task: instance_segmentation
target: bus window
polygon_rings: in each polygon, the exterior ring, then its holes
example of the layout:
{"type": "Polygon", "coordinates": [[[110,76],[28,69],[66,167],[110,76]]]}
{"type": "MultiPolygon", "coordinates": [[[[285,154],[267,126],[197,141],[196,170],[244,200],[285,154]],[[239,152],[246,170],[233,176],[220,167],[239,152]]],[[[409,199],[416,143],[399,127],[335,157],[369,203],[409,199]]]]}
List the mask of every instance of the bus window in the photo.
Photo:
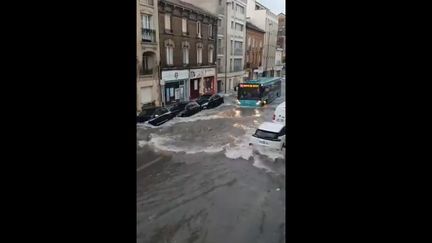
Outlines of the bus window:
{"type": "Polygon", "coordinates": [[[260,92],[259,88],[251,88],[239,87],[238,90],[238,99],[241,100],[256,100],[260,99],[260,92]]]}

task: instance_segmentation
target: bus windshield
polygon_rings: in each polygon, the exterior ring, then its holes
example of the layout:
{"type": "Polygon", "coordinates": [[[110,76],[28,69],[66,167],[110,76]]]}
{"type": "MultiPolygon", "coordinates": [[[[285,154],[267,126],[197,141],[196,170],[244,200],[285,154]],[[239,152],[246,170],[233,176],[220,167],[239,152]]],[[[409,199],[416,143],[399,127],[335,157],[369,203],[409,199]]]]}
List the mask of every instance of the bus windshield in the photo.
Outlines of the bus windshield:
{"type": "Polygon", "coordinates": [[[261,97],[260,91],[259,87],[254,88],[246,87],[239,87],[238,92],[238,99],[241,100],[259,100],[261,97]]]}

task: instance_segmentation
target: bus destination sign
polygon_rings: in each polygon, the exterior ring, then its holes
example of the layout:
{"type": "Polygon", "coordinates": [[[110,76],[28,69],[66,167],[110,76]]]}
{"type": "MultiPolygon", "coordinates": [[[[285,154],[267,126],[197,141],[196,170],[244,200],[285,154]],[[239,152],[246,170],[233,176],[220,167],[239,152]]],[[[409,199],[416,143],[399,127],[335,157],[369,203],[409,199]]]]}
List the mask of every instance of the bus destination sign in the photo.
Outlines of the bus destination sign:
{"type": "Polygon", "coordinates": [[[257,88],[260,86],[257,84],[240,84],[240,87],[243,88],[257,88]]]}

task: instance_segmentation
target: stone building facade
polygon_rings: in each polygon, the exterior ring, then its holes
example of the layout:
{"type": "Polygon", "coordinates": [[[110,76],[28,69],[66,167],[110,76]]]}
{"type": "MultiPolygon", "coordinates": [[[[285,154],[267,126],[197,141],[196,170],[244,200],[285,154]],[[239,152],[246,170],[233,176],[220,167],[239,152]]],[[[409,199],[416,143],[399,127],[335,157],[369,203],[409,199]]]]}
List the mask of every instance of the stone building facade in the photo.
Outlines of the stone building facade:
{"type": "Polygon", "coordinates": [[[245,69],[247,73],[249,79],[256,79],[261,76],[262,76],[263,70],[262,62],[263,48],[264,39],[265,31],[261,29],[249,22],[247,22],[246,27],[246,62],[245,69]]]}
{"type": "Polygon", "coordinates": [[[215,93],[217,76],[216,69],[217,21],[218,18],[210,13],[191,4],[178,0],[160,0],[158,8],[159,20],[159,28],[161,71],[161,93],[163,105],[169,105],[175,102],[193,100],[205,93],[215,93]]]}
{"type": "Polygon", "coordinates": [[[159,41],[157,0],[137,0],[137,43],[137,63],[137,111],[140,111],[143,105],[156,106],[160,106],[161,104],[160,88],[159,83],[159,62],[160,58],[159,51],[159,41]]]}

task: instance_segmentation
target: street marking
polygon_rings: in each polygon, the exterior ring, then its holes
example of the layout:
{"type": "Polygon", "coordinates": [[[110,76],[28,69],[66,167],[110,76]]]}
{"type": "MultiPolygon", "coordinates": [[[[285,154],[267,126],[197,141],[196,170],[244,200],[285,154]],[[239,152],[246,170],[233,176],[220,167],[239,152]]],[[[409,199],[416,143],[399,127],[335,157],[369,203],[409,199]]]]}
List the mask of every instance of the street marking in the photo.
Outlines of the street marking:
{"type": "Polygon", "coordinates": [[[149,166],[150,166],[155,163],[162,159],[162,157],[158,157],[158,158],[138,168],[137,171],[138,172],[148,167],[149,166]]]}

